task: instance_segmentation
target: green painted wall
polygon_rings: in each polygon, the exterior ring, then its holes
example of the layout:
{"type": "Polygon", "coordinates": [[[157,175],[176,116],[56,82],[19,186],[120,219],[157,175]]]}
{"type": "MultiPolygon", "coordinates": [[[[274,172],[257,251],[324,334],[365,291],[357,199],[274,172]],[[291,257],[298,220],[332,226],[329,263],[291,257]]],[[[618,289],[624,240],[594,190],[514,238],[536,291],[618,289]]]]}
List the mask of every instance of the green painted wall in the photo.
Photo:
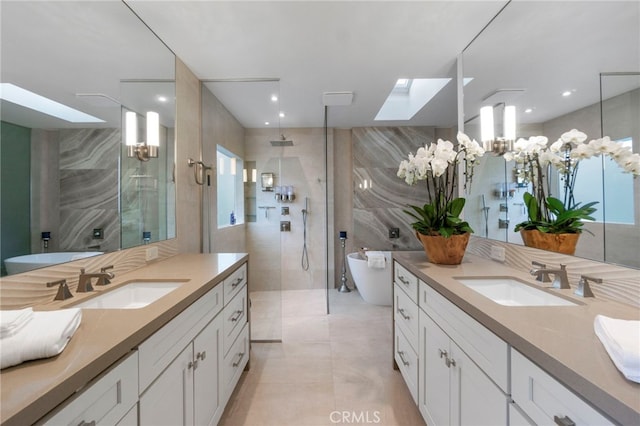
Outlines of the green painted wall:
{"type": "MultiPolygon", "coordinates": [[[[31,151],[30,147],[31,129],[0,121],[0,258],[3,259],[18,255],[30,253],[30,161],[31,151]]],[[[6,269],[2,261],[1,275],[6,275],[6,269]]]]}

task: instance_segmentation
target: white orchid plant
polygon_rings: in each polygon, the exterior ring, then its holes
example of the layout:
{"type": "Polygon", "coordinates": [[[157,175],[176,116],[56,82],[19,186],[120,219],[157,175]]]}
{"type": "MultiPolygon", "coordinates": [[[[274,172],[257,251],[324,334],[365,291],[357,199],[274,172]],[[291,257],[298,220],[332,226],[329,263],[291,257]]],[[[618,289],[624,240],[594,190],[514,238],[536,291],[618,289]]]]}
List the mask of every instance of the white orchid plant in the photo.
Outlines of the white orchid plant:
{"type": "Polygon", "coordinates": [[[410,153],[407,160],[401,162],[398,169],[397,176],[405,180],[408,185],[414,185],[419,181],[426,181],[429,202],[422,207],[410,205],[411,210],[403,210],[417,221],[411,224],[415,231],[425,235],[441,235],[445,237],[473,232],[468,223],[460,218],[466,200],[456,196],[458,181],[458,167],[459,163],[464,163],[465,188],[472,183],[473,168],[484,154],[484,150],[475,140],[471,140],[467,135],[459,132],[457,136],[458,144],[456,148],[451,141],[439,139],[436,143],[432,143],[418,149],[415,155],[410,153]]]}
{"type": "Polygon", "coordinates": [[[526,192],[523,197],[528,213],[528,220],[517,225],[514,231],[537,229],[542,232],[551,233],[582,233],[583,220],[593,220],[592,214],[597,210],[594,206],[598,202],[592,202],[582,205],[574,200],[574,192],[579,164],[581,160],[601,155],[609,156],[626,172],[637,176],[640,172],[640,155],[632,153],[631,149],[616,142],[607,137],[587,141],[587,135],[579,130],[573,129],[563,134],[556,142],[548,146],[548,138],[541,136],[534,136],[527,139],[521,138],[514,143],[514,151],[504,154],[505,161],[515,160],[519,178],[532,185],[532,193],[526,192]],[[549,196],[551,190],[549,177],[552,168],[558,171],[563,187],[563,200],[549,196]]]}

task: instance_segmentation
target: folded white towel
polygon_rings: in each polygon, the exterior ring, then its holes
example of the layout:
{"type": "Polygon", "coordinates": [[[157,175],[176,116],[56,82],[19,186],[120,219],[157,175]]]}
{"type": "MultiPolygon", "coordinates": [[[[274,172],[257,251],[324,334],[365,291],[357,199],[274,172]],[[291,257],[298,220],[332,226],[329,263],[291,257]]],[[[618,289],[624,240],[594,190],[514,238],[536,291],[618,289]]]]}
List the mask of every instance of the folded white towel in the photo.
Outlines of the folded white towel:
{"type": "Polygon", "coordinates": [[[629,380],[640,383],[640,321],[626,320],[615,319],[601,315],[597,315],[594,321],[594,330],[615,365],[623,374],[629,380]]]}
{"type": "Polygon", "coordinates": [[[0,338],[5,338],[14,335],[28,323],[33,317],[33,308],[25,308],[18,310],[4,310],[0,311],[0,338]]]}
{"type": "Polygon", "coordinates": [[[367,261],[367,265],[369,268],[384,269],[386,266],[386,260],[384,252],[380,251],[366,251],[367,261]]]}
{"type": "Polygon", "coordinates": [[[55,356],[62,352],[80,324],[81,320],[81,309],[74,308],[55,311],[39,312],[33,312],[33,318],[17,333],[12,336],[0,340],[0,369],[19,364],[25,361],[55,356]]]}

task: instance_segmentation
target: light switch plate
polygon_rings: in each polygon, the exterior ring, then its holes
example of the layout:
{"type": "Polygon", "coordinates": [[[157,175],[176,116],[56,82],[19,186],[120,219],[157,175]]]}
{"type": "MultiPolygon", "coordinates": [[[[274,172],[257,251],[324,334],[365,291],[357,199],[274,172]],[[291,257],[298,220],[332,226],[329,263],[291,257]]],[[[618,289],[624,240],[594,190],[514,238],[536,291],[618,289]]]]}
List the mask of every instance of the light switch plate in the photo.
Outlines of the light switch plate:
{"type": "Polygon", "coordinates": [[[491,248],[490,257],[495,260],[497,261],[504,262],[506,258],[506,252],[505,248],[500,246],[492,245],[491,248]]]}
{"type": "Polygon", "coordinates": [[[151,247],[147,248],[145,252],[146,260],[147,261],[153,260],[157,258],[158,256],[158,248],[154,246],[155,247],[151,247]]]}

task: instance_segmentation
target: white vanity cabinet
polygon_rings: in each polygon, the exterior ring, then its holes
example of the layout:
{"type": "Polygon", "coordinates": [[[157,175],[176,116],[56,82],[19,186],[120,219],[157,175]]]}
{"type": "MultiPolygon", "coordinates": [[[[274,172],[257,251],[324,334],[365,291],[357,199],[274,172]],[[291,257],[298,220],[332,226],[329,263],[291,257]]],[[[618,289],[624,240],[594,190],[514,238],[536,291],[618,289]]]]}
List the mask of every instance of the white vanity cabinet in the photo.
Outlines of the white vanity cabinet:
{"type": "Polygon", "coordinates": [[[52,425],[110,425],[119,424],[126,425],[135,413],[137,399],[138,377],[137,369],[138,363],[138,355],[135,351],[88,385],[88,387],[76,396],[68,403],[56,410],[53,414],[39,424],[52,425]]]}
{"type": "Polygon", "coordinates": [[[394,316],[394,359],[406,383],[415,402],[418,401],[418,318],[418,291],[417,278],[396,262],[394,268],[394,296],[393,300],[394,316]]]}
{"type": "Polygon", "coordinates": [[[420,346],[419,355],[420,359],[419,390],[419,409],[428,425],[505,425],[507,421],[507,397],[465,353],[425,312],[420,310],[420,346]]]}
{"type": "Polygon", "coordinates": [[[592,407],[516,350],[512,348],[511,355],[512,400],[536,424],[556,424],[564,426],[577,425],[609,425],[614,424],[603,416],[592,407]]]}
{"type": "Polygon", "coordinates": [[[173,425],[215,425],[221,417],[225,406],[249,358],[249,332],[247,312],[246,262],[227,278],[140,345],[140,385],[139,422],[140,426],[173,425]],[[227,362],[237,351],[243,354],[234,361],[233,376],[229,377],[227,362]]]}
{"type": "Polygon", "coordinates": [[[508,345],[398,263],[394,261],[394,359],[405,381],[427,424],[432,425],[506,425],[508,417],[508,345]]]}

